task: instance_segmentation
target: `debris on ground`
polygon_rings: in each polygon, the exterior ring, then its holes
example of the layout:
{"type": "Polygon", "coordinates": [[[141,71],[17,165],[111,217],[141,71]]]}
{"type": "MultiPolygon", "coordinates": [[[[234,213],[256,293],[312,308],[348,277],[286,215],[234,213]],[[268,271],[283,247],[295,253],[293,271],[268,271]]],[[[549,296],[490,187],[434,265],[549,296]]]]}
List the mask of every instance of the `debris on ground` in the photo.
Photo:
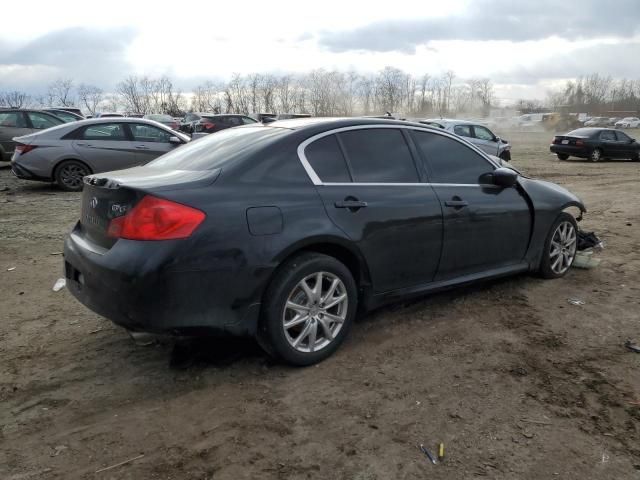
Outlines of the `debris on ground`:
{"type": "Polygon", "coordinates": [[[431,452],[422,444],[420,444],[419,447],[422,452],[426,455],[431,462],[431,463],[436,464],[437,462],[435,458],[431,452]]]}
{"type": "Polygon", "coordinates": [[[636,353],[640,353],[640,345],[637,344],[632,342],[631,340],[626,340],[624,346],[629,350],[636,353]]]}
{"type": "Polygon", "coordinates": [[[593,251],[580,251],[575,254],[574,260],[572,266],[577,268],[590,269],[594,268],[599,266],[601,260],[592,256],[593,251]]]}
{"type": "Polygon", "coordinates": [[[596,236],[594,232],[586,232],[578,229],[577,236],[577,243],[576,247],[578,251],[581,251],[593,248],[597,250],[603,250],[604,246],[603,242],[596,236]]]}
{"type": "Polygon", "coordinates": [[[7,271],[13,271],[17,268],[15,267],[11,267],[7,268],[7,271]]]}
{"type": "Polygon", "coordinates": [[[439,444],[438,455],[438,459],[441,463],[444,459],[444,454],[445,456],[444,449],[444,444],[442,443],[439,444]]]}
{"type": "Polygon", "coordinates": [[[57,252],[53,252],[49,254],[53,256],[57,255],[61,255],[64,253],[61,251],[57,252]]]}
{"type": "Polygon", "coordinates": [[[64,278],[59,278],[55,283],[53,286],[53,291],[56,292],[60,291],[60,290],[66,286],[66,279],[64,278]]]}
{"type": "Polygon", "coordinates": [[[580,299],[574,298],[569,298],[567,302],[573,305],[580,306],[585,305],[586,302],[580,299]]]}
{"type": "Polygon", "coordinates": [[[118,467],[142,458],[144,457],[144,454],[141,454],[135,457],[116,464],[95,471],[96,474],[102,472],[118,467]]]}

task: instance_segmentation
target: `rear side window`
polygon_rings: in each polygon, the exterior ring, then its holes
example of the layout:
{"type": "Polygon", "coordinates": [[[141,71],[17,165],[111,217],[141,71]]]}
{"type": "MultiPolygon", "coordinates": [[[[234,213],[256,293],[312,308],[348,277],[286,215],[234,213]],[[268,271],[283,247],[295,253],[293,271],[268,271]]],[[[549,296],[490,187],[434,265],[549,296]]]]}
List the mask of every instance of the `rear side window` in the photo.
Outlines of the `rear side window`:
{"type": "Polygon", "coordinates": [[[445,136],[427,132],[412,131],[413,139],[427,162],[430,172],[431,181],[435,183],[478,184],[481,175],[491,172],[494,168],[486,159],[470,148],[460,142],[445,136]]]}
{"type": "Polygon", "coordinates": [[[604,141],[616,141],[616,136],[614,132],[613,131],[603,130],[600,135],[600,139],[604,141]]]}
{"type": "Polygon", "coordinates": [[[21,112],[0,112],[0,127],[27,128],[26,122],[21,112]]]}
{"type": "Polygon", "coordinates": [[[461,136],[468,137],[472,137],[471,130],[471,126],[467,125],[456,125],[454,128],[454,133],[461,136]]]}
{"type": "Polygon", "coordinates": [[[351,180],[344,158],[337,141],[335,135],[328,135],[317,140],[306,147],[304,152],[307,159],[319,178],[324,182],[350,182],[351,180]]]}
{"type": "Polygon", "coordinates": [[[352,172],[354,182],[363,183],[415,183],[419,181],[416,169],[409,149],[401,131],[397,129],[378,128],[376,129],[366,129],[343,132],[339,134],[352,172]]]}
{"type": "Polygon", "coordinates": [[[88,126],[81,135],[81,138],[87,140],[101,140],[122,141],[127,140],[127,138],[122,124],[116,123],[107,123],[103,124],[88,126]]]}

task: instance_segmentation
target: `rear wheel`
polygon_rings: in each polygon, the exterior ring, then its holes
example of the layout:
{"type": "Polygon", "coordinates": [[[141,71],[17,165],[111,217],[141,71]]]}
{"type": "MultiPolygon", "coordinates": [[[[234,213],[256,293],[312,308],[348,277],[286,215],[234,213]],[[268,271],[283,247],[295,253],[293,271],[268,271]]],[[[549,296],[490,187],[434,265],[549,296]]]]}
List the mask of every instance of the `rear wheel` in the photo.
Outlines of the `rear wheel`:
{"type": "Polygon", "coordinates": [[[597,148],[593,150],[590,155],[589,158],[592,162],[598,162],[602,160],[602,151],[599,149],[597,148]]]}
{"type": "Polygon", "coordinates": [[[306,253],[287,261],[275,276],[266,293],[262,320],[266,338],[277,356],[291,364],[301,366],[310,365],[323,360],[335,352],[347,335],[355,316],[357,305],[357,287],[352,275],[348,268],[333,257],[315,253],[306,253]]]}
{"type": "Polygon", "coordinates": [[[57,185],[62,189],[66,191],[81,191],[83,187],[83,178],[91,173],[88,167],[84,163],[73,160],[66,160],[57,166],[54,177],[57,185]]]}
{"type": "Polygon", "coordinates": [[[566,212],[562,212],[553,224],[546,239],[542,258],[539,270],[542,277],[550,279],[564,276],[571,266],[575,258],[577,243],[577,223],[574,217],[566,212]]]}
{"type": "Polygon", "coordinates": [[[563,161],[568,159],[569,157],[570,156],[566,154],[562,154],[558,153],[557,156],[558,159],[563,161]]]}

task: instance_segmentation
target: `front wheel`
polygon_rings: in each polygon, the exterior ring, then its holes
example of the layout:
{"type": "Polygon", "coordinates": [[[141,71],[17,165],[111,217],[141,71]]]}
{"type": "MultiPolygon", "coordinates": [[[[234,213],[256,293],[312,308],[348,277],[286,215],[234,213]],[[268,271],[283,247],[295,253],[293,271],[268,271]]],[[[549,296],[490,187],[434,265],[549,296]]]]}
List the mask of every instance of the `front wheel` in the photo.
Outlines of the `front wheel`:
{"type": "Polygon", "coordinates": [[[83,187],[83,178],[91,173],[88,167],[81,162],[73,160],[68,160],[63,162],[56,168],[54,177],[57,185],[62,189],[66,191],[81,191],[83,187]]]}
{"type": "Polygon", "coordinates": [[[357,287],[352,275],[348,268],[333,257],[316,253],[305,253],[286,262],[278,271],[267,290],[262,319],[266,337],[276,355],[292,365],[305,366],[320,362],[335,352],[346,337],[353,321],[357,307],[357,287]]]}
{"type": "Polygon", "coordinates": [[[550,279],[557,278],[564,276],[571,266],[575,258],[577,243],[577,223],[574,217],[566,212],[562,212],[553,224],[549,232],[545,243],[539,271],[542,277],[550,279]]]}

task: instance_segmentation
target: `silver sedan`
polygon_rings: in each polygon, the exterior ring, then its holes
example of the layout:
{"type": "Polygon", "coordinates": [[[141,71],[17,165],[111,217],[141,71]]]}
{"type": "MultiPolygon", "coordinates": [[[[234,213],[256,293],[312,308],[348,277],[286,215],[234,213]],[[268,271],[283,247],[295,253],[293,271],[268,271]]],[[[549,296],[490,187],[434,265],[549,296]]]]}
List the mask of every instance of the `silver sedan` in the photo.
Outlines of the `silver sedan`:
{"type": "Polygon", "coordinates": [[[144,164],[173,149],[190,141],[188,136],[172,130],[157,122],[138,118],[106,118],[84,120],[54,127],[33,134],[12,138],[17,143],[11,162],[12,172],[20,179],[54,182],[61,188],[68,191],[81,191],[83,186],[83,177],[90,174],[123,169],[144,164]]]}
{"type": "Polygon", "coordinates": [[[497,136],[487,127],[478,123],[469,121],[454,119],[427,119],[425,120],[418,120],[418,122],[446,130],[455,134],[474,144],[488,154],[496,156],[506,161],[511,161],[511,145],[505,140],[497,136]]]}

